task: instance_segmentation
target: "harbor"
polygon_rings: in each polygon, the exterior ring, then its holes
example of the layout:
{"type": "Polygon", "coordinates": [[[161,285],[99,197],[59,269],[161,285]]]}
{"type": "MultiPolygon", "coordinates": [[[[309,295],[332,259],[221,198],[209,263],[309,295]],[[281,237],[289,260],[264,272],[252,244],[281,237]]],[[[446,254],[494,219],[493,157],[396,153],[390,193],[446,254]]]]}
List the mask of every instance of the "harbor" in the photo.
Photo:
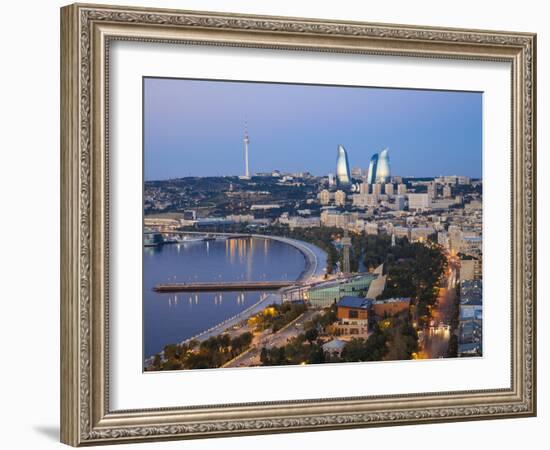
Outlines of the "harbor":
{"type": "MultiPolygon", "coordinates": [[[[307,280],[321,280],[324,276],[326,264],[326,255],[324,251],[308,243],[276,236],[210,233],[209,240],[201,239],[187,245],[162,245],[144,248],[144,310],[146,338],[144,345],[145,357],[161,351],[167,343],[183,342],[192,338],[201,341],[240,323],[272,303],[282,303],[284,294],[299,287],[307,280]]],[[[166,233],[166,237],[186,235],[195,238],[204,238],[206,233],[166,233]]]]}

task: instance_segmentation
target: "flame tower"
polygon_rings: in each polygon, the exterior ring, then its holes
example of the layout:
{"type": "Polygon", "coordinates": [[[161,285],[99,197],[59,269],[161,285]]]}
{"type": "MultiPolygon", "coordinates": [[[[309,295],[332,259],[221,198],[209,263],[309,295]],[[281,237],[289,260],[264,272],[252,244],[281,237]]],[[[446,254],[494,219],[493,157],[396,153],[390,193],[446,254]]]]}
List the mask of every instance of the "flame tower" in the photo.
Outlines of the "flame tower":
{"type": "Polygon", "coordinates": [[[376,179],[376,175],[378,163],[378,154],[374,154],[371,158],[368,170],[367,179],[367,183],[370,184],[374,184],[376,179]]]}
{"type": "Polygon", "coordinates": [[[368,184],[381,183],[388,183],[391,178],[391,173],[389,157],[389,150],[390,149],[386,148],[379,153],[374,154],[371,159],[368,170],[367,181],[368,184]]]}
{"type": "Polygon", "coordinates": [[[347,187],[351,185],[351,177],[348,160],[347,153],[345,149],[342,145],[338,145],[337,154],[336,173],[336,177],[337,185],[341,187],[347,187]]]}
{"type": "Polygon", "coordinates": [[[390,180],[391,171],[390,173],[389,149],[387,147],[379,153],[378,163],[376,173],[376,182],[381,183],[388,183],[390,180]]]}

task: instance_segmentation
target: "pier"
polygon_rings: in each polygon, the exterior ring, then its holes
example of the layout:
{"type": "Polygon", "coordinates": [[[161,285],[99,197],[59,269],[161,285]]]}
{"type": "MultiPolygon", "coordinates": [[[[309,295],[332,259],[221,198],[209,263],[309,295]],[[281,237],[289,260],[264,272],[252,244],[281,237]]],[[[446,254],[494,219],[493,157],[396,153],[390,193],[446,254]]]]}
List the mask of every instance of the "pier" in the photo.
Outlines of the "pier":
{"type": "Polygon", "coordinates": [[[159,292],[208,292],[233,291],[278,290],[282,288],[291,286],[297,283],[294,281],[239,281],[237,282],[207,282],[185,283],[173,283],[159,284],[154,287],[154,291],[159,292]]]}

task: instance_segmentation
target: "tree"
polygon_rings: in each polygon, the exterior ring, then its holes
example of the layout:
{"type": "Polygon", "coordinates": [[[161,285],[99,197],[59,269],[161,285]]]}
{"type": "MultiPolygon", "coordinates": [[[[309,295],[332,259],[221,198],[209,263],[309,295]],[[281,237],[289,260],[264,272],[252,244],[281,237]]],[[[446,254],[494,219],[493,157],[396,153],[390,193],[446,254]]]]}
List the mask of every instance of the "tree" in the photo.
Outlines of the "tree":
{"type": "Polygon", "coordinates": [[[362,338],[355,338],[349,341],[342,352],[342,360],[347,362],[370,361],[381,361],[388,351],[387,342],[388,339],[386,333],[377,326],[376,325],[374,331],[366,340],[362,338]]]}
{"type": "Polygon", "coordinates": [[[200,349],[203,351],[210,352],[214,352],[219,350],[220,344],[217,337],[213,336],[200,343],[200,349]]]}
{"type": "Polygon", "coordinates": [[[161,368],[162,362],[160,355],[161,354],[156,354],[154,357],[153,362],[152,364],[153,368],[157,370],[161,368]]]}
{"type": "Polygon", "coordinates": [[[165,361],[162,368],[164,369],[162,370],[178,370],[182,369],[182,365],[181,362],[175,359],[172,359],[165,361]]]}
{"type": "Polygon", "coordinates": [[[231,343],[231,339],[229,335],[227,334],[222,334],[219,339],[220,345],[223,347],[229,347],[231,343]]]}
{"type": "Polygon", "coordinates": [[[287,361],[286,357],[285,346],[277,348],[275,356],[275,360],[273,365],[285,365],[287,361]]]}
{"type": "Polygon", "coordinates": [[[458,339],[457,335],[453,334],[452,334],[449,340],[448,348],[446,357],[452,358],[457,357],[458,353],[458,339]]]}
{"type": "Polygon", "coordinates": [[[180,356],[181,352],[179,346],[175,344],[170,344],[165,346],[164,351],[164,355],[165,359],[169,360],[172,359],[178,359],[180,356]]]}
{"type": "Polygon", "coordinates": [[[252,342],[253,338],[253,334],[250,332],[246,332],[242,334],[241,335],[241,339],[243,346],[244,347],[248,347],[252,342]]]}
{"type": "Polygon", "coordinates": [[[311,344],[317,339],[319,334],[316,328],[309,328],[305,333],[305,337],[307,341],[311,344]]]}
{"type": "Polygon", "coordinates": [[[186,361],[186,368],[191,369],[200,369],[216,367],[212,365],[212,364],[210,359],[208,355],[204,353],[191,353],[188,357],[186,361]]]}
{"type": "Polygon", "coordinates": [[[322,347],[316,344],[311,346],[313,347],[312,348],[308,359],[310,364],[320,364],[325,362],[325,355],[322,347]]]}
{"type": "Polygon", "coordinates": [[[270,357],[269,356],[269,352],[266,347],[262,347],[260,354],[260,361],[263,366],[267,366],[270,365],[271,361],[270,357]]]}
{"type": "Polygon", "coordinates": [[[366,343],[365,339],[361,338],[353,338],[347,343],[342,352],[341,356],[344,361],[351,362],[366,361],[367,356],[366,351],[366,343]]]}

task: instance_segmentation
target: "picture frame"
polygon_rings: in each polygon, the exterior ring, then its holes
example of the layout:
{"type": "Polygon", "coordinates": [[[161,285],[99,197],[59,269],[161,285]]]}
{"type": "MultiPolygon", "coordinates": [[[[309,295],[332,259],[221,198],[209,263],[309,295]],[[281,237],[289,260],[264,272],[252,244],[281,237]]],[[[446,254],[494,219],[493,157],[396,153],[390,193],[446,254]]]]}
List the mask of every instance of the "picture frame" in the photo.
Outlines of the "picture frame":
{"type": "Polygon", "coordinates": [[[72,446],[305,431],[535,416],[536,411],[536,35],[530,33],[442,28],[174,10],[76,4],[61,8],[61,441],[72,446]],[[343,54],[409,57],[425,60],[500,61],[511,65],[511,185],[511,324],[510,387],[465,391],[431,392],[282,401],[114,410],[110,405],[111,392],[110,379],[109,289],[110,283],[109,187],[111,182],[109,140],[109,80],[110,46],[115,41],[145,42],[170,45],[182,44],[343,54]]]}

